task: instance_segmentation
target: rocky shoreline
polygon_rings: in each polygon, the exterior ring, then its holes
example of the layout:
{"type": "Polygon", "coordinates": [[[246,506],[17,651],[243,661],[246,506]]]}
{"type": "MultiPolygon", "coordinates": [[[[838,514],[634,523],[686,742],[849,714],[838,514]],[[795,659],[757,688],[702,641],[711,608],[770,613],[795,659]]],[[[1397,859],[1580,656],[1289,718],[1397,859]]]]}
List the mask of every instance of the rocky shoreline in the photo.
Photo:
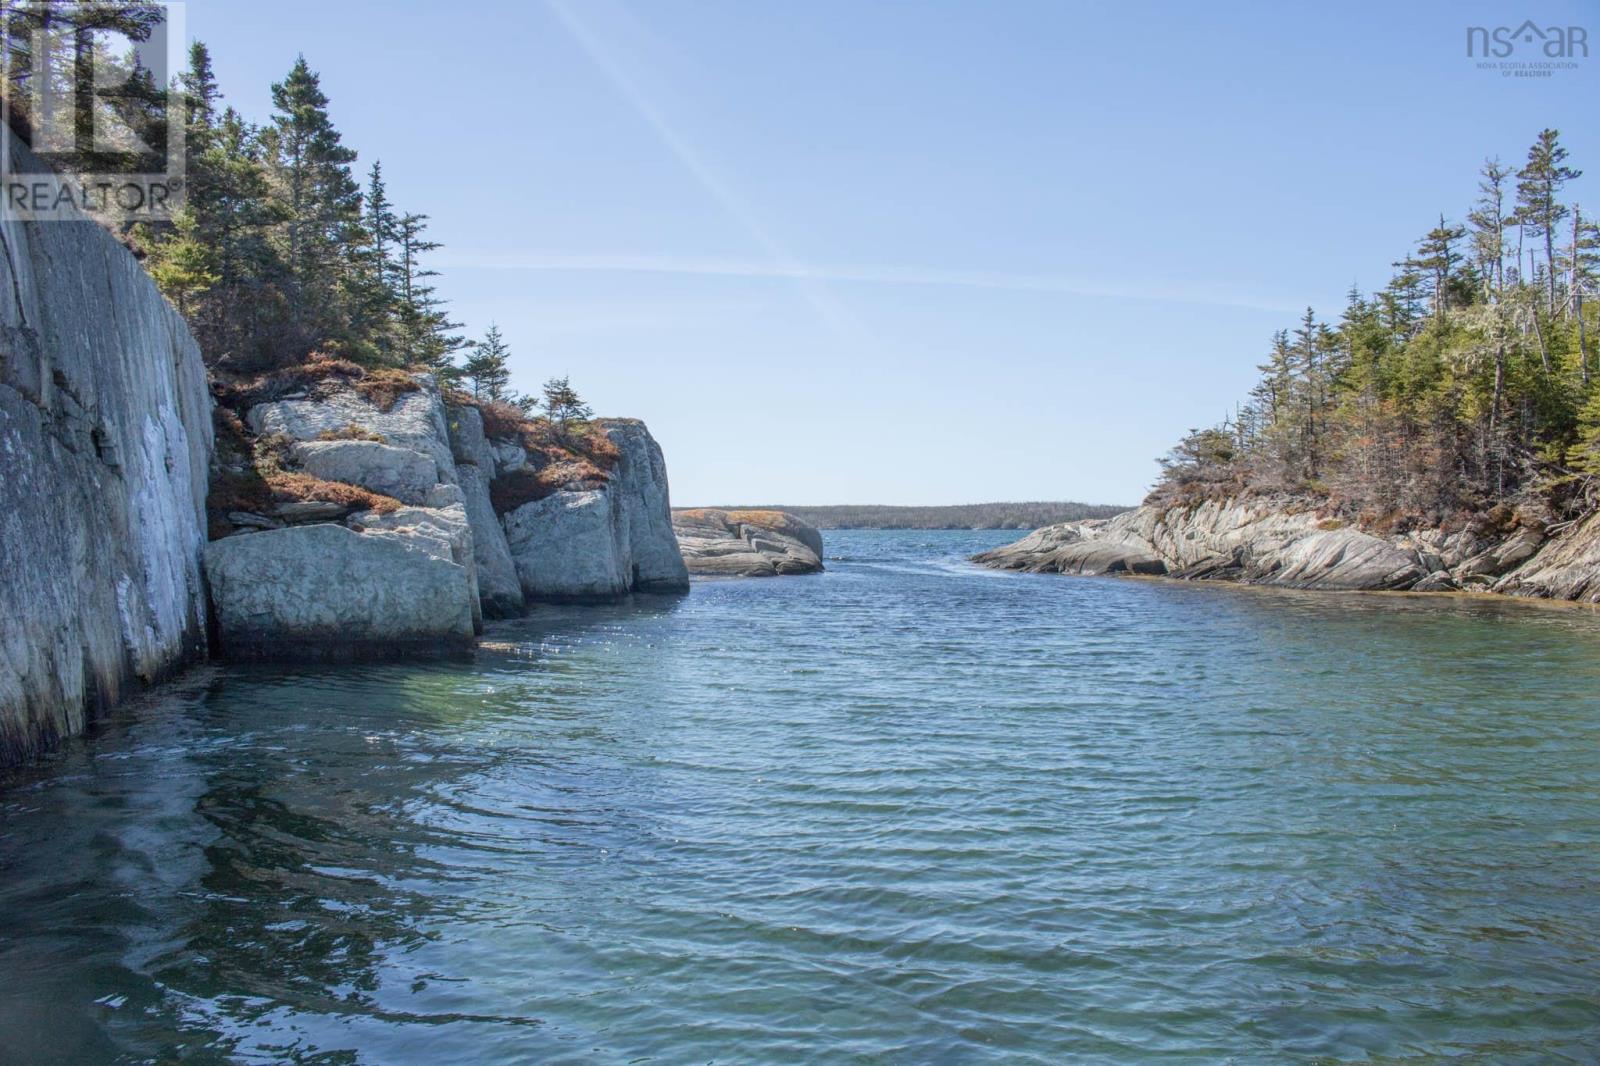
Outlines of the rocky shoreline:
{"type": "MultiPolygon", "coordinates": [[[[0,493],[0,616],[0,766],[21,762],[84,730],[96,713],[204,658],[296,660],[390,659],[466,653],[489,618],[519,614],[535,602],[611,601],[638,593],[687,592],[690,577],[674,537],[664,458],[642,422],[620,418],[558,426],[438,388],[432,376],[321,359],[250,379],[210,377],[189,327],[126,248],[95,221],[24,222],[0,221],[0,493]]],[[[14,172],[45,172],[15,138],[7,141],[14,172]]]]}
{"type": "Polygon", "coordinates": [[[443,394],[429,375],[411,374],[397,394],[368,396],[360,380],[327,373],[302,392],[243,407],[247,436],[231,443],[236,453],[248,449],[259,466],[265,449],[276,448],[291,469],[276,480],[312,497],[250,510],[228,509],[204,554],[218,647],[227,658],[362,658],[449,654],[469,648],[485,618],[518,614],[530,603],[608,601],[637,592],[686,592],[688,575],[672,533],[665,466],[659,447],[640,421],[603,419],[563,437],[547,426],[524,421],[486,425],[481,409],[443,394]],[[344,499],[346,486],[362,491],[364,499],[344,499]]]}
{"type": "Polygon", "coordinates": [[[1211,500],[1171,506],[1145,505],[1109,519],[1062,524],[1041,529],[1013,544],[974,556],[973,561],[992,568],[1036,573],[1149,575],[1189,580],[1222,580],[1287,588],[1347,591],[1481,592],[1593,603],[1600,602],[1600,514],[1559,526],[1521,515],[1494,528],[1428,529],[1388,534],[1367,530],[1320,514],[1318,501],[1294,497],[1211,500]]]}
{"type": "Polygon", "coordinates": [[[690,573],[697,576],[756,577],[810,574],[823,571],[823,539],[818,530],[790,513],[772,510],[725,510],[708,508],[681,509],[671,513],[674,532],[690,573]]]}

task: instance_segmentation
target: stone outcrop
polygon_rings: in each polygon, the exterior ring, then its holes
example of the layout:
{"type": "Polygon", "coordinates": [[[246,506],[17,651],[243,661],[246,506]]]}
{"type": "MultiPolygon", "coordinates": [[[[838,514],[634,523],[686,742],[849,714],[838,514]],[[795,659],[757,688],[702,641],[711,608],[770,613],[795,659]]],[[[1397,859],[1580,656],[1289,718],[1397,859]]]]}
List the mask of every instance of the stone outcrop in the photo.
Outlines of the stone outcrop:
{"type": "MultiPolygon", "coordinates": [[[[660,449],[641,422],[627,419],[608,419],[600,424],[618,453],[615,464],[602,484],[569,485],[543,497],[517,506],[502,517],[508,547],[523,593],[530,600],[585,601],[612,599],[635,592],[674,593],[688,590],[688,574],[673,531],[664,459],[660,449]]],[[[504,456],[507,442],[492,442],[496,457],[504,456]]]]}
{"type": "Polygon", "coordinates": [[[687,509],[673,512],[673,523],[688,571],[698,576],[758,577],[814,573],[822,571],[823,544],[820,532],[789,513],[774,511],[729,511],[714,509],[687,509]]]}
{"type": "MultiPolygon", "coordinates": [[[[186,326],[130,254],[93,221],[29,223],[7,220],[0,226],[0,538],[0,764],[18,760],[82,729],[88,718],[142,683],[155,682],[204,650],[204,596],[199,563],[205,538],[205,500],[212,439],[211,403],[199,352],[186,326]]],[[[36,172],[44,169],[14,137],[6,139],[15,172],[36,172]]]]}
{"type": "Polygon", "coordinates": [[[353,658],[387,659],[465,651],[474,639],[474,603],[459,550],[448,535],[435,536],[416,528],[359,532],[338,524],[324,523],[229,537],[206,546],[206,566],[215,610],[220,652],[227,658],[315,660],[353,658]]]}
{"type": "Polygon", "coordinates": [[[296,443],[290,452],[297,467],[321,479],[352,484],[412,504],[422,504],[441,479],[437,462],[430,456],[415,450],[369,440],[315,440],[296,443]]]}
{"type": "Polygon", "coordinates": [[[534,454],[521,438],[490,438],[479,409],[469,404],[446,405],[431,377],[416,375],[414,390],[399,392],[387,406],[346,380],[319,381],[313,393],[256,404],[243,413],[250,429],[273,440],[295,472],[376,492],[387,504],[363,509],[317,499],[285,503],[264,514],[230,513],[231,533],[207,547],[219,646],[233,658],[374,657],[456,651],[464,639],[458,603],[467,604],[465,640],[482,628],[483,618],[518,614],[529,600],[609,600],[637,591],[677,591],[687,587],[687,574],[672,534],[664,460],[643,424],[628,419],[602,422],[610,468],[583,467],[589,479],[524,503],[502,517],[495,510],[495,487],[505,474],[555,463],[547,449],[534,454]],[[370,588],[385,568],[407,568],[378,596],[370,588]],[[318,549],[329,552],[325,564],[316,563],[318,549]]]}
{"type": "Polygon", "coordinates": [[[1401,590],[1437,592],[1470,589],[1566,599],[1600,599],[1600,521],[1592,518],[1552,538],[1538,525],[1522,526],[1493,537],[1469,531],[1424,530],[1384,536],[1319,516],[1312,501],[1292,498],[1224,500],[1166,507],[1147,505],[1108,519],[1064,524],[1038,530],[1014,544],[975,556],[975,561],[991,567],[1032,572],[1166,575],[1174,578],[1224,580],[1291,588],[1330,590],[1401,590]]]}
{"type": "Polygon", "coordinates": [[[1600,603],[1600,514],[1595,514],[1543,542],[1538,551],[1514,570],[1497,579],[1492,591],[1512,595],[1600,603]]]}
{"type": "Polygon", "coordinates": [[[288,526],[279,530],[233,519],[236,532],[207,546],[205,556],[218,650],[233,659],[372,658],[445,654],[462,649],[482,626],[476,538],[453,456],[444,408],[436,385],[428,375],[415,375],[416,388],[398,394],[387,405],[344,383],[325,386],[318,395],[260,403],[247,410],[245,420],[256,433],[286,440],[288,458],[300,471],[322,480],[354,485],[408,505],[362,510],[318,500],[286,503],[266,518],[288,526]]]}
{"type": "MultiPolygon", "coordinates": [[[[525,608],[525,600],[503,528],[491,502],[490,485],[496,476],[499,466],[495,450],[485,437],[481,412],[470,406],[452,406],[446,411],[453,458],[468,520],[474,534],[474,551],[483,613],[490,617],[509,617],[520,613],[525,608]]],[[[521,450],[513,445],[511,450],[521,457],[521,450]]]]}

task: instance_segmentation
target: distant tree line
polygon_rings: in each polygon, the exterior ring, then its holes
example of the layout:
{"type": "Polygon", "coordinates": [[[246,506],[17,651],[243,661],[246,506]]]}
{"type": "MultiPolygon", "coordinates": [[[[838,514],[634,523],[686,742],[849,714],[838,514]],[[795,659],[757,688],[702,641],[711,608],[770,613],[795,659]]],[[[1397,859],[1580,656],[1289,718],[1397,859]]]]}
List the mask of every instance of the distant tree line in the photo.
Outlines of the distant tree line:
{"type": "Polygon", "coordinates": [[[151,143],[164,143],[170,89],[182,90],[186,158],[186,202],[171,222],[124,227],[118,233],[142,260],[162,291],[186,317],[213,372],[248,374],[294,367],[315,358],[347,360],[366,368],[424,369],[483,403],[508,403],[527,413],[547,406],[550,418],[563,424],[587,418],[587,409],[564,376],[547,382],[543,397],[522,395],[511,387],[510,349],[495,325],[478,342],[465,339],[437,291],[428,257],[441,246],[428,236],[428,215],[403,209],[390,199],[382,164],[376,160],[359,178],[353,168],[357,157],[334,126],[318,75],[301,56],[271,91],[272,113],[264,124],[252,123],[223,101],[206,44],[193,43],[185,70],[172,87],[158,85],[131,48],[124,56],[108,49],[108,34],[132,42],[148,40],[164,14],[159,6],[145,3],[60,3],[19,4],[0,13],[8,79],[3,86],[14,125],[29,126],[28,103],[39,78],[54,78],[53,89],[82,108],[108,111],[151,143]],[[46,63],[31,53],[44,26],[78,51],[77,63],[46,63]],[[107,85],[112,69],[123,79],[121,87],[84,92],[83,84],[107,85]],[[80,75],[91,60],[101,71],[86,83],[80,75]]]}
{"type": "Polygon", "coordinates": [[[985,503],[941,506],[826,505],[822,506],[770,505],[722,508],[729,510],[772,510],[788,512],[818,529],[987,529],[1030,530],[1062,522],[1109,517],[1128,509],[1120,506],[1094,505],[1069,502],[1048,502],[985,503]]]}
{"type": "Polygon", "coordinates": [[[1563,199],[1564,187],[1582,173],[1570,165],[1557,130],[1544,129],[1516,169],[1491,158],[1482,167],[1478,198],[1460,222],[1441,217],[1400,261],[1390,282],[1373,294],[1352,290],[1337,323],[1324,322],[1309,308],[1297,326],[1273,335],[1258,385],[1234,414],[1215,427],[1191,431],[1166,458],[1153,500],[1176,501],[1240,493],[1303,493],[1323,498],[1336,509],[1387,522],[1435,522],[1537,498],[1570,514],[1600,504],[1600,402],[1595,351],[1597,254],[1600,242],[1594,215],[1563,199]]]}

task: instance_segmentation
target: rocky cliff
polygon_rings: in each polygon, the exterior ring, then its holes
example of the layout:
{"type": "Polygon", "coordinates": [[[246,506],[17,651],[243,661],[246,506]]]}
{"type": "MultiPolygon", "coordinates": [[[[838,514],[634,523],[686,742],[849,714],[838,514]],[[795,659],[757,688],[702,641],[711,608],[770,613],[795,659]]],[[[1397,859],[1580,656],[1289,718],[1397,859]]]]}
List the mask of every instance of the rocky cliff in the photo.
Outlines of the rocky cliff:
{"type": "Polygon", "coordinates": [[[822,571],[823,542],[818,530],[787,512],[764,510],[731,511],[701,508],[677,510],[671,515],[677,539],[690,572],[695,575],[755,577],[813,573],[822,571]]]}
{"type": "MultiPolygon", "coordinates": [[[[688,573],[673,531],[664,457],[642,422],[626,419],[607,419],[598,424],[613,452],[604,477],[568,481],[555,491],[512,507],[502,516],[505,535],[524,594],[534,600],[579,601],[612,599],[633,592],[680,592],[688,589],[688,573]]],[[[503,440],[496,445],[497,454],[506,455],[516,444],[503,440]]]]}
{"type": "Polygon", "coordinates": [[[1600,603],[1600,516],[1558,528],[1530,519],[1493,528],[1431,529],[1384,535],[1320,516],[1315,501],[1293,498],[1255,498],[1212,501],[1176,506],[1144,506],[1105,520],[1067,523],[1038,530],[1014,544],[975,556],[975,561],[999,569],[1079,574],[1147,574],[1192,579],[1216,579],[1293,588],[1333,590],[1486,591],[1600,603]]]}
{"type": "Polygon", "coordinates": [[[329,362],[299,369],[279,382],[256,383],[234,397],[242,428],[234,468],[218,477],[228,488],[213,498],[215,540],[205,549],[219,649],[230,658],[380,658],[452,653],[469,647],[485,616],[513,615],[535,600],[605,600],[640,591],[682,591],[688,578],[672,534],[664,459],[642,422],[609,419],[570,433],[500,414],[488,426],[478,405],[447,399],[428,375],[365,374],[356,368],[329,362]]]}
{"type": "MultiPolygon", "coordinates": [[[[211,404],[200,354],[186,326],[129,253],[93,221],[28,223],[0,220],[0,574],[0,763],[15,761],[83,728],[87,718],[140,683],[154,682],[204,650],[204,597],[200,566],[212,435],[211,404]]],[[[16,170],[41,170],[15,138],[7,138],[16,170]]]]}

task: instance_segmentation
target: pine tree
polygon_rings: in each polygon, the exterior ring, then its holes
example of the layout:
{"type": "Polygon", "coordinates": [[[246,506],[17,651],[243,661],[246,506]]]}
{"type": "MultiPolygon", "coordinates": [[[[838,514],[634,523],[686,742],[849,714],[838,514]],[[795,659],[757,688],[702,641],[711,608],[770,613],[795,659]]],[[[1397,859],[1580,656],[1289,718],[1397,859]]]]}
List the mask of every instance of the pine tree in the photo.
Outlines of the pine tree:
{"type": "Polygon", "coordinates": [[[1512,173],[1509,168],[1500,164],[1498,158],[1487,159],[1480,171],[1479,199],[1468,216],[1482,277],[1486,285],[1492,285],[1492,291],[1496,298],[1503,292],[1505,281],[1504,263],[1505,251],[1505,228],[1508,221],[1505,199],[1506,195],[1505,181],[1512,173]]]}
{"type": "Polygon", "coordinates": [[[431,369],[447,384],[459,380],[462,370],[454,361],[455,353],[468,345],[466,339],[454,333],[461,324],[451,321],[434,287],[425,281],[438,273],[422,266],[422,255],[440,247],[438,242],[425,239],[427,216],[408,212],[397,219],[395,231],[398,250],[398,324],[407,361],[431,369]]]}
{"type": "Polygon", "coordinates": [[[1437,226],[1426,234],[1419,243],[1417,257],[1406,261],[1406,265],[1416,268],[1427,280],[1427,288],[1432,300],[1434,321],[1442,324],[1445,314],[1449,285],[1460,259],[1454,245],[1467,233],[1464,227],[1448,225],[1442,215],[1437,226]]]}
{"type": "Polygon", "coordinates": [[[571,386],[568,377],[564,375],[557,378],[551,378],[543,386],[543,404],[546,417],[554,424],[559,432],[565,434],[570,426],[575,424],[580,427],[593,418],[593,411],[579,396],[571,386]]]}
{"type": "Polygon", "coordinates": [[[192,211],[182,210],[174,217],[171,231],[156,247],[147,264],[150,274],[164,294],[173,300],[181,314],[190,315],[197,299],[210,290],[220,279],[215,248],[200,238],[196,218],[192,211]]]}
{"type": "Polygon", "coordinates": [[[348,249],[361,241],[361,193],[349,169],[357,154],[344,146],[330,118],[318,78],[301,55],[283,82],[272,85],[274,116],[263,138],[277,191],[287,209],[283,250],[289,285],[291,343],[299,355],[319,348],[342,347],[350,344],[348,310],[350,270],[348,249]]]}
{"type": "Polygon", "coordinates": [[[504,401],[508,399],[508,387],[510,379],[509,362],[510,351],[496,325],[491,324],[482,340],[474,343],[463,368],[464,378],[470,385],[475,400],[504,401]]]}
{"type": "Polygon", "coordinates": [[[1559,144],[1557,130],[1547,128],[1541,131],[1529,152],[1526,164],[1519,172],[1517,218],[1530,235],[1543,238],[1545,250],[1545,278],[1548,290],[1547,311],[1552,318],[1556,312],[1556,297],[1555,288],[1557,271],[1554,250],[1560,222],[1567,217],[1568,210],[1558,199],[1560,191],[1567,181],[1580,177],[1582,172],[1566,166],[1567,150],[1559,144]]]}

